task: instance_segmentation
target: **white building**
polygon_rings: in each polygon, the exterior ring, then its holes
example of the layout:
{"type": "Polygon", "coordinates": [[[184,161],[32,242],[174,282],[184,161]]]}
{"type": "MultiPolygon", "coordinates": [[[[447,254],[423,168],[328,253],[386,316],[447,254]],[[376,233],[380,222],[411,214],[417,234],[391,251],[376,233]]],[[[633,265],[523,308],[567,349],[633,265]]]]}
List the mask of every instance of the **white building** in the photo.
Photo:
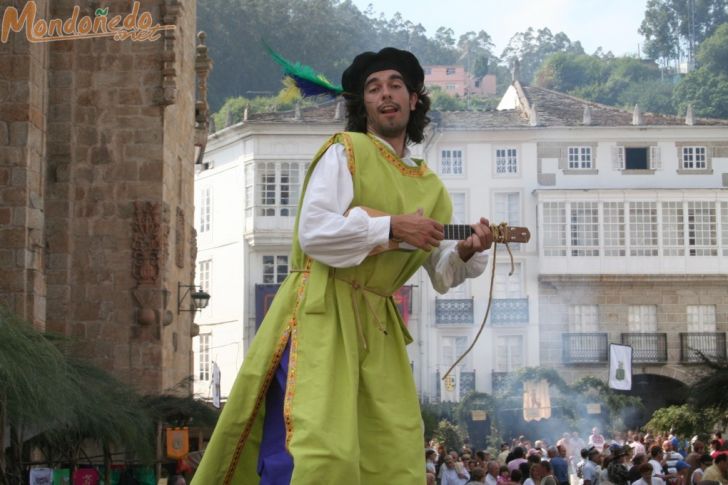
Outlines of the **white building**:
{"type": "MultiPolygon", "coordinates": [[[[725,332],[728,328],[728,167],[728,122],[626,112],[546,90],[514,84],[505,95],[497,111],[432,113],[432,131],[425,144],[415,148],[441,176],[452,195],[455,220],[470,222],[481,216],[531,228],[531,243],[512,247],[515,269],[511,278],[507,251],[498,250],[491,318],[475,348],[459,366],[453,387],[441,385],[439,377],[471,342],[485,313],[491,270],[442,296],[435,293],[423,271],[412,278],[412,309],[409,326],[415,340],[409,347],[415,379],[423,399],[456,400],[472,388],[489,393],[502,375],[524,366],[550,365],[561,368],[569,379],[586,374],[606,376],[607,342],[628,342],[635,348],[636,371],[651,385],[661,378],[688,381],[683,365],[695,359],[692,348],[725,355],[725,332]]],[[[207,168],[198,174],[195,189],[198,235],[198,281],[212,296],[209,307],[197,316],[201,335],[195,339],[196,392],[208,396],[211,361],[222,368],[222,394],[225,398],[256,328],[256,286],[279,283],[286,274],[293,222],[306,164],[329,135],[343,128],[342,107],[332,104],[298,113],[258,115],[210,136],[205,160],[207,168]]]]}

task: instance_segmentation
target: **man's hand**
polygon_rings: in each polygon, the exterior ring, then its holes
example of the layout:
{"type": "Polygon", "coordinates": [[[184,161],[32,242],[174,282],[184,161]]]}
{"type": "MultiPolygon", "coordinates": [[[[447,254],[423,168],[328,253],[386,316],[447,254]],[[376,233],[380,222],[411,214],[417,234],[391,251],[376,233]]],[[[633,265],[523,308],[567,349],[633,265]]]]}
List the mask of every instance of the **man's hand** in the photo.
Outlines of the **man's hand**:
{"type": "Polygon", "coordinates": [[[490,248],[493,242],[493,235],[490,229],[488,220],[481,217],[480,222],[470,226],[474,229],[474,233],[466,239],[458,242],[457,247],[458,252],[461,259],[466,262],[477,252],[481,252],[490,248]]]}
{"type": "Polygon", "coordinates": [[[391,216],[390,222],[393,236],[396,239],[407,243],[422,250],[429,251],[434,247],[438,247],[440,243],[444,238],[444,230],[443,225],[432,219],[423,216],[423,209],[418,209],[415,213],[391,216]]]}

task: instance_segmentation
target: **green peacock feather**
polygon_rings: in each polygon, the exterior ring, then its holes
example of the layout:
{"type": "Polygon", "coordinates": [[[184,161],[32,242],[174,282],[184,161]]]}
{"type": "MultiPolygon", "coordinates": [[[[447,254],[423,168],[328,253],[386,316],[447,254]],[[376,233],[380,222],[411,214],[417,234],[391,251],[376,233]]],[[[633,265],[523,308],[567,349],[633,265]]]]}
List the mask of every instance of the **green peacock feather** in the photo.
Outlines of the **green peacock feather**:
{"type": "Polygon", "coordinates": [[[295,86],[300,92],[302,96],[314,96],[323,94],[328,96],[335,97],[343,93],[343,88],[339,85],[335,85],[328,80],[325,76],[311,67],[298,62],[294,63],[286,59],[266,45],[264,46],[275,62],[281,66],[286,77],[292,79],[295,86]]]}

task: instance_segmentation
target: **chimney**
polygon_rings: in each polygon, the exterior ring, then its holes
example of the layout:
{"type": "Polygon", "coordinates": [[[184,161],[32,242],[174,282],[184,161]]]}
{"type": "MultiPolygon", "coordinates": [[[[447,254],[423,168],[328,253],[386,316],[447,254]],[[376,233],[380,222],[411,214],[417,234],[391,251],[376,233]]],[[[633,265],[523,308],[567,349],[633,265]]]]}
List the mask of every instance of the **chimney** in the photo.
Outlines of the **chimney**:
{"type": "Polygon", "coordinates": [[[685,124],[691,126],[693,126],[695,122],[694,117],[693,111],[692,104],[688,104],[687,106],[685,120],[685,124]]]}
{"type": "Polygon", "coordinates": [[[301,108],[300,101],[298,101],[295,106],[294,117],[295,120],[301,120],[302,118],[301,108]]]}
{"type": "Polygon", "coordinates": [[[643,125],[643,120],[642,113],[637,103],[635,105],[633,113],[632,125],[639,126],[639,125],[643,125]]]}
{"type": "Polygon", "coordinates": [[[537,105],[534,103],[531,107],[529,114],[529,125],[533,127],[538,126],[539,124],[537,109],[537,105]]]}
{"type": "Polygon", "coordinates": [[[231,109],[228,109],[226,116],[226,127],[232,126],[233,124],[233,114],[231,109]]]}
{"type": "Polygon", "coordinates": [[[213,116],[210,116],[208,125],[209,127],[209,132],[210,134],[214,134],[216,132],[216,128],[215,121],[213,116]]]}
{"type": "Polygon", "coordinates": [[[517,58],[513,60],[512,75],[512,82],[514,82],[519,81],[520,75],[520,63],[518,59],[517,58]]]}
{"type": "Polygon", "coordinates": [[[334,120],[341,120],[342,116],[342,104],[343,104],[341,100],[338,100],[335,107],[334,120]]]}
{"type": "Polygon", "coordinates": [[[583,116],[583,125],[587,125],[587,126],[592,124],[592,113],[591,108],[588,104],[584,107],[583,116]]]}
{"type": "Polygon", "coordinates": [[[249,106],[246,105],[246,106],[243,113],[243,121],[248,121],[249,110],[249,106]]]}

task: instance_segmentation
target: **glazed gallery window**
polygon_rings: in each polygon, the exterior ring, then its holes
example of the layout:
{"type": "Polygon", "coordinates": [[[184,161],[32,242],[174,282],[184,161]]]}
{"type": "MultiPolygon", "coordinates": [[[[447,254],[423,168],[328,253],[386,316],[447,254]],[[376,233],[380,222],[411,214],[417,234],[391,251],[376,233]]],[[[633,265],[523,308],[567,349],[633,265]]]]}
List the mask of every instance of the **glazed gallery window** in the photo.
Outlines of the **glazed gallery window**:
{"type": "Polygon", "coordinates": [[[680,256],[713,257],[721,254],[728,255],[728,203],[724,202],[692,200],[661,201],[649,201],[595,201],[543,202],[541,209],[543,248],[544,256],[638,256],[680,256]]]}
{"type": "Polygon", "coordinates": [[[440,166],[442,175],[463,175],[463,152],[459,149],[445,149],[441,151],[441,161],[440,166]]]}
{"type": "Polygon", "coordinates": [[[571,256],[599,256],[599,227],[598,202],[571,202],[571,216],[571,256]]]}
{"type": "Polygon", "coordinates": [[[262,280],[263,284],[281,284],[288,274],[288,255],[262,255],[263,273],[263,278],[262,280]]]}
{"type": "Polygon", "coordinates": [[[307,164],[296,162],[258,162],[249,164],[245,167],[245,194],[246,214],[268,217],[278,216],[287,217],[295,217],[297,213],[297,207],[301,186],[307,164]]]}
{"type": "Polygon", "coordinates": [[[545,202],[543,205],[543,222],[544,250],[545,256],[566,256],[566,204],[563,202],[545,202]]]}

